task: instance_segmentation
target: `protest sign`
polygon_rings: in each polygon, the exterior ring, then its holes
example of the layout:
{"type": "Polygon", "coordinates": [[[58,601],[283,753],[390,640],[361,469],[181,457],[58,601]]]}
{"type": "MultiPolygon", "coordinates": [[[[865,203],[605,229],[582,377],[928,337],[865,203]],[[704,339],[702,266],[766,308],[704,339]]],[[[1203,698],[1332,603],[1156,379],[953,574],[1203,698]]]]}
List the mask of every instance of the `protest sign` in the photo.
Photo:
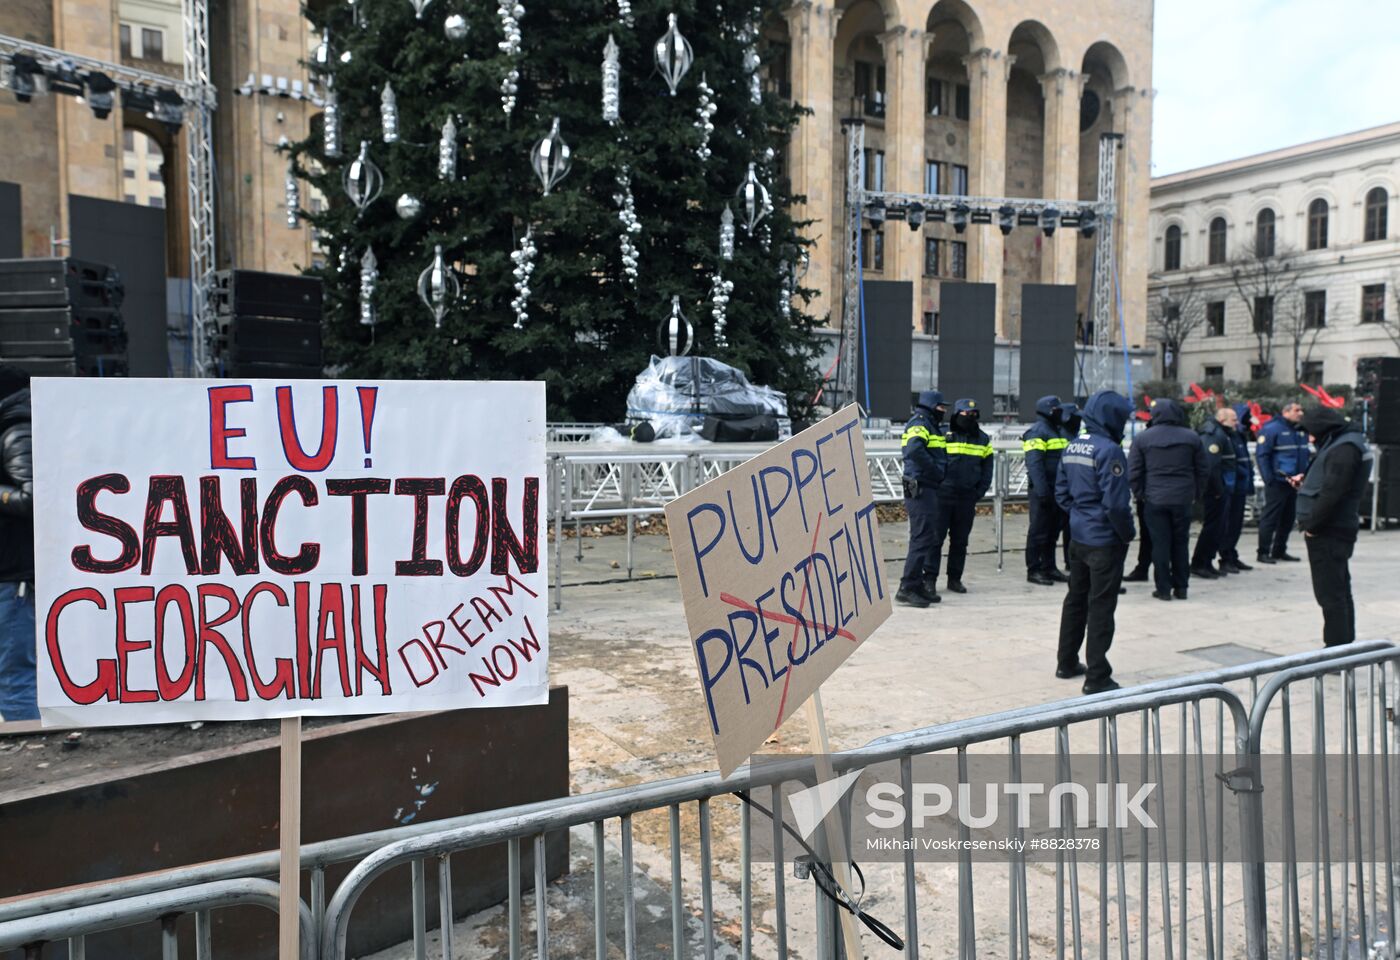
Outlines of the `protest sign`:
{"type": "Polygon", "coordinates": [[[45,722],[90,725],[391,712],[546,703],[548,692],[547,568],[540,563],[544,536],[545,410],[543,383],[38,379],[33,382],[37,636],[39,703],[45,722]]]}
{"type": "Polygon", "coordinates": [[[891,613],[891,607],[857,407],[851,406],[667,505],[666,516],[709,725],[724,776],[743,763],[891,613]]]}

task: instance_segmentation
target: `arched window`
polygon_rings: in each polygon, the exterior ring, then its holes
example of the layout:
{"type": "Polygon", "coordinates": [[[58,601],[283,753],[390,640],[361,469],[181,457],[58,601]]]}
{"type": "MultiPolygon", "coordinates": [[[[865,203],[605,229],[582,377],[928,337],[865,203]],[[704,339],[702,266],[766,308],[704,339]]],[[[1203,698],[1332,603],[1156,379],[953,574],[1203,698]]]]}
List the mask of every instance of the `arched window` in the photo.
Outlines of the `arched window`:
{"type": "Polygon", "coordinates": [[[123,199],[127,202],[145,206],[164,207],[166,198],[164,175],[164,156],[162,148],[157,140],[142,130],[126,127],[123,131],[123,199]]]}
{"type": "Polygon", "coordinates": [[[1164,269],[1168,271],[1180,270],[1181,264],[1181,230],[1179,226],[1173,225],[1167,228],[1165,236],[1164,269]]]}
{"type": "Polygon", "coordinates": [[[1365,203],[1364,241],[1368,242],[1386,239],[1388,230],[1388,193],[1384,187],[1375,187],[1366,194],[1365,203]]]}
{"type": "Polygon", "coordinates": [[[1223,217],[1217,217],[1212,220],[1209,226],[1208,245],[1208,263],[1213,265],[1225,263],[1226,253],[1227,223],[1223,217]]]}
{"type": "Polygon", "coordinates": [[[1275,252],[1275,228],[1276,216],[1274,210],[1266,208],[1258,213],[1256,220],[1256,227],[1255,254],[1259,257],[1273,257],[1275,252]]]}
{"type": "Polygon", "coordinates": [[[1311,250],[1322,249],[1328,247],[1328,224],[1329,208],[1326,199],[1318,198],[1311,202],[1308,209],[1308,220],[1307,249],[1311,250]]]}

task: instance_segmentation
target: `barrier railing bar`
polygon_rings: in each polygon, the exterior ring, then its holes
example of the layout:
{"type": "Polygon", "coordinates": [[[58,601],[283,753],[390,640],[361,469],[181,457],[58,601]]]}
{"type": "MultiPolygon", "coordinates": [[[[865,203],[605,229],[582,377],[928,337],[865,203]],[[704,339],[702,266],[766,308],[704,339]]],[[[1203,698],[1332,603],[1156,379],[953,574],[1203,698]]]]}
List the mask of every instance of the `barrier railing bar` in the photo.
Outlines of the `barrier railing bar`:
{"type": "Polygon", "coordinates": [[[426,873],[424,861],[421,857],[412,861],[411,869],[412,921],[414,960],[426,960],[426,873]]]}
{"type": "Polygon", "coordinates": [[[682,877],[680,819],[680,807],[676,804],[671,804],[668,809],[670,833],[671,879],[672,957],[681,960],[685,957],[683,925],[682,877]]]}
{"type": "Polygon", "coordinates": [[[533,849],[534,883],[537,943],[537,960],[548,960],[549,952],[548,913],[547,895],[548,891],[545,835],[542,831],[534,837],[533,849]]]}
{"type": "MultiPolygon", "coordinates": [[[[206,910],[200,910],[195,913],[195,932],[196,954],[197,960],[212,960],[213,953],[212,946],[212,928],[210,912],[206,910]]],[[[70,960],[77,959],[70,956],[70,960]]]]}
{"type": "Polygon", "coordinates": [[[441,954],[442,960],[453,960],[453,927],[454,917],[452,897],[452,883],[450,854],[443,854],[439,860],[438,876],[439,894],[439,916],[441,954]]]}
{"type": "MultiPolygon", "coordinates": [[[[522,935],[521,929],[522,919],[520,842],[518,836],[511,836],[507,841],[508,883],[508,942],[509,960],[520,960],[522,935]]],[[[325,956],[333,945],[325,941],[323,934],[322,951],[325,956]]]]}
{"type": "Polygon", "coordinates": [[[636,926],[633,847],[633,828],[630,814],[623,814],[621,818],[621,835],[624,902],[624,944],[625,960],[636,960],[636,926]]]}
{"type": "Polygon", "coordinates": [[[604,833],[605,823],[600,820],[593,823],[593,879],[595,946],[595,960],[607,960],[606,917],[605,890],[606,884],[606,874],[604,833]]]}
{"type": "Polygon", "coordinates": [[[711,855],[712,851],[711,822],[708,798],[700,798],[698,804],[700,847],[702,910],[704,960],[714,960],[714,922],[711,855]]]}

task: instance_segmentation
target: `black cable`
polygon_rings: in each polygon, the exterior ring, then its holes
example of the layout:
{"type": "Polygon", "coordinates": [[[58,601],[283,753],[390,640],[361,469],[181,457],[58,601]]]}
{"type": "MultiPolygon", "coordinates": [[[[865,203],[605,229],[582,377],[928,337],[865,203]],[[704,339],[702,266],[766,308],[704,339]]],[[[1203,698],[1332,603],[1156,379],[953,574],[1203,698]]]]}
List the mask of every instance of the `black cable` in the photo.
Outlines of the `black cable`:
{"type": "MultiPolygon", "coordinates": [[[[734,794],[743,802],[782,826],[783,830],[793,838],[811,858],[812,878],[821,892],[839,906],[849,912],[889,946],[902,952],[905,945],[903,939],[884,923],[861,909],[860,904],[865,892],[865,877],[856,862],[849,863],[860,883],[860,894],[853,899],[837,880],[828,864],[822,862],[815,850],[801,837],[791,825],[781,820],[770,810],[751,798],[747,792],[739,791],[734,794]]],[[[775,864],[777,869],[783,869],[783,864],[775,864]]]]}

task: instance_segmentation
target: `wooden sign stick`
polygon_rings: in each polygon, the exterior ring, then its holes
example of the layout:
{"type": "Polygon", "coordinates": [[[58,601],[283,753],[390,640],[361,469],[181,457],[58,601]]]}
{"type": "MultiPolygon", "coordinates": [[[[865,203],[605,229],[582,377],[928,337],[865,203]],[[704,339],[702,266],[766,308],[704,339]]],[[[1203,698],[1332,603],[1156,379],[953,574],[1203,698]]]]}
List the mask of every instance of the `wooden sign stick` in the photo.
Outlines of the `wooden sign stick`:
{"type": "MultiPolygon", "coordinates": [[[[828,758],[832,751],[827,732],[819,687],[811,696],[805,706],[810,736],[813,743],[818,782],[826,782],[836,779],[828,758]]],[[[839,825],[839,812],[833,811],[837,817],[829,815],[824,819],[828,850],[832,860],[832,872],[841,889],[854,899],[848,855],[844,833],[839,825]]],[[[864,960],[856,917],[849,911],[838,908],[842,931],[846,960],[864,960]]]]}
{"type": "Polygon", "coordinates": [[[281,720],[280,757],[280,818],[279,823],[280,845],[279,883],[279,960],[299,960],[300,878],[301,766],[301,717],[286,717],[281,720]]]}

